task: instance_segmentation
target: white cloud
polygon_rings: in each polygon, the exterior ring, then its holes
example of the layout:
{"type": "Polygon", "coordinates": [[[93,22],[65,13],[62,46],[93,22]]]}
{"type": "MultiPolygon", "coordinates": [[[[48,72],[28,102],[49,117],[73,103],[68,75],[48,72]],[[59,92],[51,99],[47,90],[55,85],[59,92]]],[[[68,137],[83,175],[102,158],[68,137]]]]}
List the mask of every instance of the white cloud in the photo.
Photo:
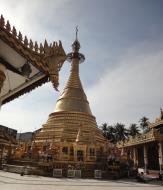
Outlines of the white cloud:
{"type": "Polygon", "coordinates": [[[17,129],[19,132],[22,131],[32,131],[39,128],[47,121],[48,117],[49,114],[54,110],[54,106],[56,97],[57,94],[53,88],[52,88],[50,83],[47,84],[42,86],[31,93],[26,94],[11,102],[6,104],[7,105],[2,106],[0,114],[0,124],[13,128],[17,129]]]}
{"type": "Polygon", "coordinates": [[[48,38],[48,41],[55,40],[60,40],[59,30],[58,27],[63,28],[58,26],[63,26],[63,24],[65,16],[66,15],[60,13],[63,12],[64,5],[70,1],[68,0],[55,0],[55,2],[52,0],[48,0],[48,2],[47,2],[43,0],[35,0],[31,3],[28,2],[30,1],[24,0],[19,0],[15,1],[11,0],[7,1],[3,0],[0,0],[1,1],[0,12],[4,16],[5,20],[9,20],[12,27],[13,25],[17,28],[16,29],[21,31],[23,35],[27,35],[28,38],[30,38],[44,42],[45,38],[48,38]]]}
{"type": "Polygon", "coordinates": [[[163,88],[162,84],[163,78],[163,49],[157,51],[151,52],[145,52],[148,47],[143,45],[143,50],[141,45],[131,49],[124,56],[120,57],[118,65],[120,65],[110,72],[108,68],[108,70],[98,83],[94,85],[91,89],[88,89],[87,95],[93,112],[97,119],[98,123],[108,122],[111,124],[118,122],[122,122],[126,124],[137,122],[144,115],[148,117],[152,120],[159,114],[159,108],[162,103],[163,107],[163,88]]]}
{"type": "Polygon", "coordinates": [[[0,111],[0,124],[3,125],[13,128],[14,128],[20,132],[21,131],[23,132],[28,131],[32,131],[36,129],[41,128],[44,123],[46,123],[49,114],[53,112],[55,107],[55,103],[59,95],[62,91],[64,86],[67,79],[67,77],[65,77],[65,70],[69,70],[68,65],[67,63],[66,66],[65,64],[60,72],[60,77],[61,79],[59,88],[60,92],[55,91],[51,83],[48,83],[38,88],[37,88],[31,92],[19,97],[19,98],[12,101],[2,106],[1,110],[0,111]]]}
{"type": "MultiPolygon", "coordinates": [[[[145,115],[152,119],[157,115],[160,104],[163,104],[163,92],[162,88],[163,70],[163,54],[162,50],[156,50],[161,43],[161,16],[159,22],[155,12],[151,15],[151,11],[149,11],[151,17],[143,17],[144,12],[148,10],[146,6],[142,11],[142,15],[140,14],[142,21],[138,18],[136,23],[141,25],[136,25],[133,19],[137,18],[137,11],[135,16],[129,16],[131,11],[136,10],[134,5],[130,10],[126,16],[122,15],[121,11],[117,15],[117,9],[110,5],[110,11],[101,9],[97,5],[97,10],[92,12],[92,3],[86,7],[82,0],[78,2],[70,0],[64,0],[64,2],[59,0],[48,0],[47,2],[43,0],[36,0],[31,3],[25,0],[12,1],[0,0],[0,11],[6,19],[9,19],[11,24],[16,26],[21,32],[34,40],[39,40],[43,41],[45,37],[48,38],[48,41],[60,39],[63,41],[64,47],[70,51],[70,39],[74,39],[73,28],[77,23],[81,29],[79,32],[82,44],[82,51],[86,53],[86,62],[90,62],[81,67],[81,72],[83,66],[83,71],[81,74],[82,81],[88,82],[95,78],[97,82],[87,93],[89,102],[90,102],[92,111],[97,118],[98,124],[107,121],[111,123],[120,121],[126,123],[137,122],[141,116],[145,115]],[[155,43],[151,44],[143,43],[129,49],[125,55],[120,57],[119,54],[123,53],[125,48],[136,42],[146,39],[152,42],[151,36],[147,39],[148,33],[148,25],[145,24],[150,20],[149,26],[151,26],[151,22],[156,23],[156,26],[151,28],[157,28],[158,32],[154,33],[153,36],[159,39],[160,43],[158,44],[158,40],[154,38],[155,43]],[[86,74],[86,71],[90,73],[92,68],[92,74],[86,74]],[[109,60],[114,60],[110,64],[109,60]],[[115,20],[115,12],[117,16],[115,20]],[[142,28],[146,28],[145,32],[142,28]],[[102,76],[99,82],[100,75],[102,76]]],[[[0,123],[23,131],[32,130],[39,127],[46,122],[49,113],[53,112],[56,96],[58,95],[48,84],[30,93],[2,107],[0,114],[0,123]]],[[[60,74],[61,82],[61,90],[63,85],[63,79],[67,78],[68,72],[62,69],[60,74]]]]}

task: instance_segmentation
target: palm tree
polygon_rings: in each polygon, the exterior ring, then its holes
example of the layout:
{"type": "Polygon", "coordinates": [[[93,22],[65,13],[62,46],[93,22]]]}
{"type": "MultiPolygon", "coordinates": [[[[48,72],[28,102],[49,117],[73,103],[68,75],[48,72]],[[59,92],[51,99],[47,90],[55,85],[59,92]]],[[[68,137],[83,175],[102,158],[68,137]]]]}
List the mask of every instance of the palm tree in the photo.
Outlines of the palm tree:
{"type": "Polygon", "coordinates": [[[117,142],[116,141],[115,136],[115,128],[113,126],[109,125],[107,129],[107,133],[108,131],[107,136],[108,140],[109,140],[113,143],[117,142]]]}
{"type": "Polygon", "coordinates": [[[123,140],[127,139],[128,135],[128,130],[126,129],[124,124],[118,123],[115,125],[115,135],[116,141],[122,141],[120,140],[125,141],[123,140]]]}
{"type": "Polygon", "coordinates": [[[129,135],[133,136],[133,137],[137,135],[138,134],[140,134],[140,131],[138,126],[136,125],[138,124],[133,124],[135,123],[131,124],[130,123],[129,131],[129,135]]]}
{"type": "Polygon", "coordinates": [[[142,127],[143,133],[145,133],[149,131],[149,129],[148,125],[149,119],[147,117],[143,116],[140,120],[139,122],[140,124],[141,129],[142,127]]]}
{"type": "Polygon", "coordinates": [[[103,123],[100,127],[103,133],[104,137],[108,138],[107,137],[107,130],[108,124],[107,123],[103,123]]]}
{"type": "Polygon", "coordinates": [[[113,126],[106,124],[108,123],[103,123],[100,128],[101,128],[104,136],[105,137],[109,140],[114,143],[115,141],[115,130],[113,126]]]}

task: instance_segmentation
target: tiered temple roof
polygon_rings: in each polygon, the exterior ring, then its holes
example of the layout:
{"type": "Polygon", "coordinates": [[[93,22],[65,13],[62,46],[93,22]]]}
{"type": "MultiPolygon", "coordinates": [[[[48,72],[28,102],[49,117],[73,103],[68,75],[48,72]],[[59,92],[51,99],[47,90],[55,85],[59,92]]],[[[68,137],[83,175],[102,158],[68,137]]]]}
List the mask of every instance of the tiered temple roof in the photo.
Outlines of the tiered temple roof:
{"type": "Polygon", "coordinates": [[[140,144],[144,144],[150,142],[159,141],[157,142],[162,141],[163,143],[163,112],[161,108],[160,116],[159,117],[155,119],[155,121],[150,123],[149,121],[148,126],[150,130],[147,132],[143,134],[139,134],[134,137],[130,136],[129,138],[124,141],[121,141],[117,143],[117,146],[120,148],[125,147],[132,146],[140,144]]]}
{"type": "Polygon", "coordinates": [[[149,128],[160,128],[158,127],[163,126],[163,111],[161,107],[160,110],[160,116],[157,118],[156,118],[154,122],[150,123],[149,124],[149,128]]]}
{"type": "Polygon", "coordinates": [[[36,41],[34,42],[26,37],[22,35],[20,31],[18,32],[15,27],[10,25],[9,21],[6,22],[1,14],[0,21],[0,92],[0,100],[1,104],[4,104],[30,91],[48,81],[51,80],[55,89],[57,89],[58,85],[58,73],[66,57],[64,50],[61,43],[54,42],[49,45],[45,39],[44,45],[40,44],[36,41]]]}
{"type": "Polygon", "coordinates": [[[16,146],[17,144],[16,138],[17,132],[16,130],[0,125],[0,145],[3,146],[1,145],[8,146],[16,146]]]}

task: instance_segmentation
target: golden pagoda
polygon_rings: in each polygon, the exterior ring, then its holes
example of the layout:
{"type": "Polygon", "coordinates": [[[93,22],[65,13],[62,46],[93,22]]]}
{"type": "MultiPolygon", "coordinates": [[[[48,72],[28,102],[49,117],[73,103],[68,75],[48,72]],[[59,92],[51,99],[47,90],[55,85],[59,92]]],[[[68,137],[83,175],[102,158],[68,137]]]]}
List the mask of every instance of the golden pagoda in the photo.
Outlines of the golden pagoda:
{"type": "Polygon", "coordinates": [[[76,38],[72,46],[72,52],[67,55],[67,60],[71,62],[71,66],[70,75],[67,83],[62,93],[57,101],[56,106],[54,112],[50,114],[46,124],[44,124],[42,129],[36,134],[35,141],[35,146],[42,152],[47,152],[51,154],[54,162],[60,162],[69,164],[70,163],[95,163],[100,162],[106,157],[106,153],[107,141],[103,136],[102,131],[97,127],[96,118],[92,114],[87,98],[82,86],[79,75],[79,63],[84,62],[85,58],[83,54],[79,53],[80,45],[77,36],[77,30],[76,33],[76,38]]]}

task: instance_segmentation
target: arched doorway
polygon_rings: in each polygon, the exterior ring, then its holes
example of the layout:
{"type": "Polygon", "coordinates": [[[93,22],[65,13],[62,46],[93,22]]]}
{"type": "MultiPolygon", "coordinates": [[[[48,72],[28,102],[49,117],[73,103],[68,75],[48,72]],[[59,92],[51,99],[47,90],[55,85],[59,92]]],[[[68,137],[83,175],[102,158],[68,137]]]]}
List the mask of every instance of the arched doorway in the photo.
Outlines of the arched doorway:
{"type": "Polygon", "coordinates": [[[151,142],[153,143],[149,143],[148,148],[147,154],[148,160],[148,169],[153,170],[159,170],[159,162],[158,147],[159,149],[157,142],[151,142]]]}

